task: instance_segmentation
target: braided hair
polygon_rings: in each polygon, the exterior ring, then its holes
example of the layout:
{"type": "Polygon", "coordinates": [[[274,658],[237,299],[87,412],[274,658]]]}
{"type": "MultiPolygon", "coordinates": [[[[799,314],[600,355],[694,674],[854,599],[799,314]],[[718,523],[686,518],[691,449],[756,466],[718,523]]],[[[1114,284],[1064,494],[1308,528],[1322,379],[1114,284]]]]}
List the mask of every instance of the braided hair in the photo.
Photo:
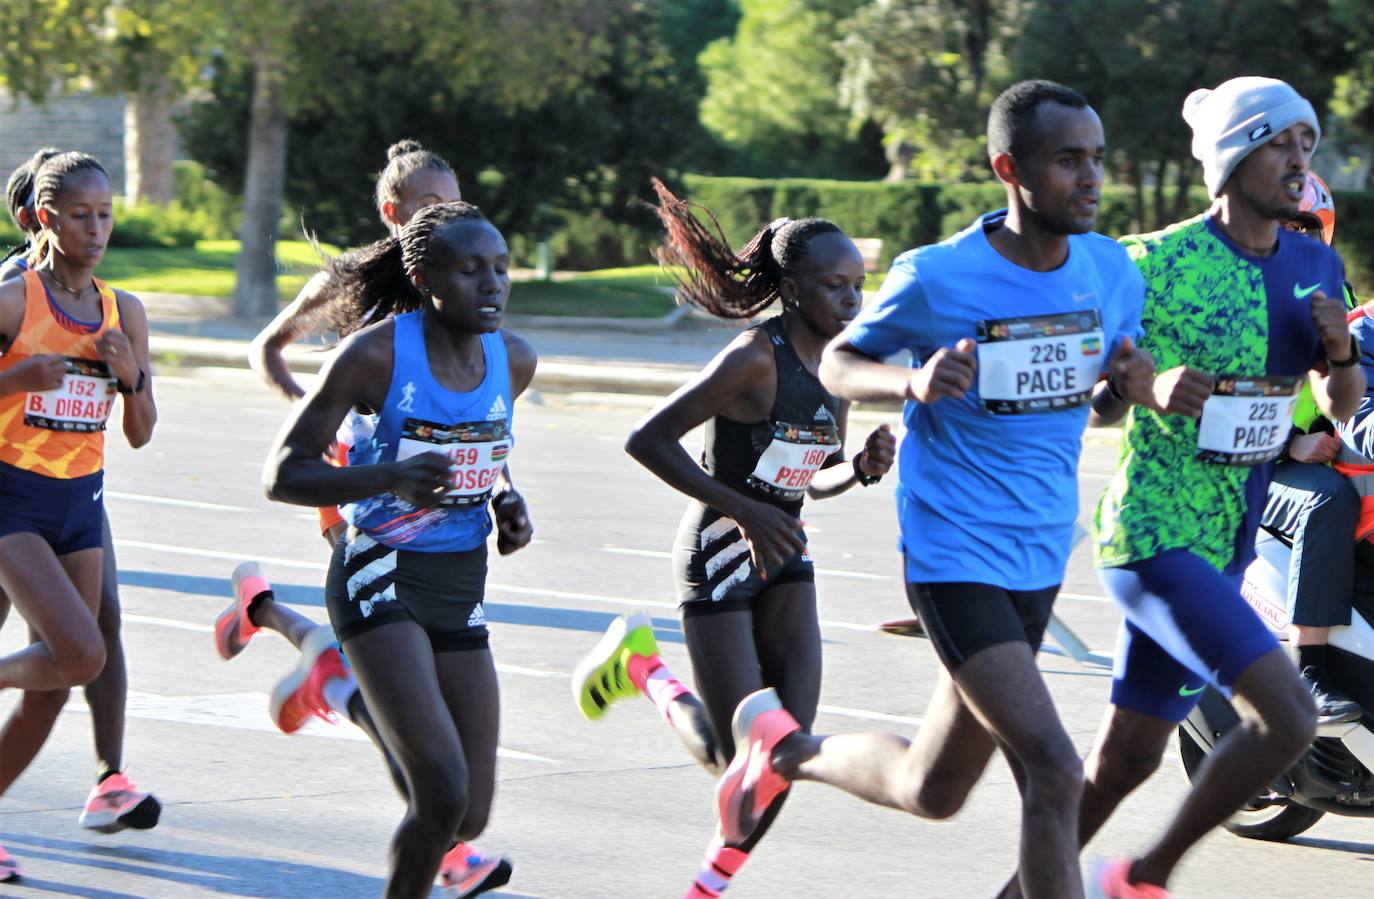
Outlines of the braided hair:
{"type": "Polygon", "coordinates": [[[325,314],[333,330],[342,338],[373,322],[422,308],[426,302],[425,296],[410,279],[409,271],[428,273],[433,263],[432,249],[434,236],[455,222],[487,222],[486,218],[477,206],[461,201],[431,205],[418,211],[397,237],[389,237],[332,261],[327,269],[336,289],[325,314]]]}
{"type": "Polygon", "coordinates": [[[387,151],[387,164],[378,175],[375,188],[375,205],[384,225],[390,224],[382,213],[385,203],[399,203],[402,199],[401,192],[407,180],[412,174],[425,169],[434,169],[456,177],[449,163],[437,154],[424,148],[419,142],[407,139],[396,142],[387,151]]]}
{"type": "Polygon", "coordinates": [[[652,182],[660,203],[654,208],[666,231],[663,243],[653,253],[659,263],[674,273],[681,297],[714,316],[727,319],[750,319],[779,299],[782,280],[795,274],[807,256],[809,242],[819,235],[842,232],[834,223],[818,218],[778,219],[761,230],[739,252],[732,252],[714,215],[702,206],[714,229],[714,233],[691,212],[691,204],[678,198],[656,177],[652,182]]]}
{"type": "Polygon", "coordinates": [[[6,185],[6,204],[11,218],[21,233],[21,242],[10,249],[0,262],[29,251],[30,247],[29,229],[25,226],[20,216],[34,194],[35,173],[39,167],[49,159],[61,153],[59,149],[52,147],[44,147],[15,169],[11,174],[6,185]]]}
{"type": "MultiPolygon", "coordinates": [[[[68,179],[73,175],[87,171],[98,172],[109,183],[109,176],[103,166],[94,156],[78,151],[56,153],[35,169],[33,192],[35,196],[34,208],[54,209],[57,201],[63,192],[68,179]]],[[[51,249],[49,238],[46,231],[39,234],[28,255],[31,265],[37,265],[47,256],[51,249]]]]}

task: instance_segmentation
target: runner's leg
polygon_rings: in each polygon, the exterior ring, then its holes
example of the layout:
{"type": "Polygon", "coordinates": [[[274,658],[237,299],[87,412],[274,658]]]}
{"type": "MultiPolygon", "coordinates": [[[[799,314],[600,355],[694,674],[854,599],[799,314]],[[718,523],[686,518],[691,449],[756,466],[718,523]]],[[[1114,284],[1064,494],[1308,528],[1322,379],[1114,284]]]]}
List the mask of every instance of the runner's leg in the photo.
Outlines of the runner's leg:
{"type": "Polygon", "coordinates": [[[390,873],[386,891],[387,897],[411,897],[428,895],[443,858],[468,813],[470,777],[464,747],[439,682],[435,658],[427,633],[413,621],[395,621],[368,629],[347,640],[345,649],[384,743],[403,773],[410,797],[405,815],[393,836],[390,873]]]}
{"type": "Polygon", "coordinates": [[[103,642],[96,620],[102,563],[100,548],[79,551],[58,558],[46,541],[34,533],[20,532],[0,537],[0,589],[4,589],[14,606],[43,639],[39,642],[0,658],[0,687],[33,690],[63,689],[94,680],[105,663],[103,642]],[[89,587],[89,595],[81,591],[89,587]]]}
{"type": "Polygon", "coordinates": [[[97,621],[104,641],[106,662],[99,676],[85,686],[85,697],[91,712],[93,733],[97,762],[97,778],[122,770],[127,692],[127,673],[121,635],[121,610],[118,592],[118,578],[116,558],[112,544],[112,534],[107,515],[102,523],[104,536],[101,591],[97,621]]]}

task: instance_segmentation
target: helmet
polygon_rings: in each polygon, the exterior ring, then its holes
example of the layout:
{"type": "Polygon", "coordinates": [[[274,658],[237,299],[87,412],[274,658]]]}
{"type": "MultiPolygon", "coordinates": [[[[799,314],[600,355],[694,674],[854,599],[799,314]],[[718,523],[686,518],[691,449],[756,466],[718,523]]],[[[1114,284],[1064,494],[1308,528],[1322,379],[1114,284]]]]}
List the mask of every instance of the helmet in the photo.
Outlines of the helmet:
{"type": "Polygon", "coordinates": [[[1330,246],[1333,240],[1336,220],[1334,200],[1330,191],[1325,183],[1316,173],[1309,170],[1306,175],[1302,198],[1300,202],[1298,215],[1284,222],[1285,227],[1295,230],[1320,231],[1321,239],[1330,246]]]}

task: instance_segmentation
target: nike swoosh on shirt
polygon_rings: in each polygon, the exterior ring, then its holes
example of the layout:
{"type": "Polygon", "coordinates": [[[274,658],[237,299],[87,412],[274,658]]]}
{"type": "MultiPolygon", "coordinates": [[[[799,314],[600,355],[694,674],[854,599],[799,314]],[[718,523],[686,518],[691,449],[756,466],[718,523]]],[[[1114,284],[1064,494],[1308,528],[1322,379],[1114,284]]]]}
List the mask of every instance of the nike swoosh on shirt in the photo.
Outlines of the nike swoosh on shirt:
{"type": "Polygon", "coordinates": [[[1320,283],[1304,288],[1295,283],[1293,287],[1293,295],[1295,299],[1303,299],[1320,288],[1320,283]]]}
{"type": "Polygon", "coordinates": [[[1203,691],[1206,686],[1205,684],[1196,688],[1190,689],[1186,684],[1178,689],[1179,695],[1183,697],[1189,697],[1197,694],[1203,691]]]}

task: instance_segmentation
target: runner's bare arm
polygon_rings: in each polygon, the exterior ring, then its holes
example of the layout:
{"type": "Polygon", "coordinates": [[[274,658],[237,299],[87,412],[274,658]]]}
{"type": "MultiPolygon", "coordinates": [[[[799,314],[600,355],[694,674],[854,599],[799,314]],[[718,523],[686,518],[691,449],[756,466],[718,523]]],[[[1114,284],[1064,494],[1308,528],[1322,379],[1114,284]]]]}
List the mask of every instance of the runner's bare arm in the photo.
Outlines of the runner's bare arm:
{"type": "MultiPolygon", "coordinates": [[[[870,477],[880,478],[889,471],[895,458],[896,443],[889,425],[884,424],[867,435],[864,446],[851,464],[842,464],[845,460],[843,450],[834,454],[816,475],[807,490],[808,498],[820,500],[837,496],[859,483],[859,471],[870,477]]],[[[842,401],[837,423],[842,446],[846,442],[849,401],[842,401]]]]}
{"type": "MultiPolygon", "coordinates": [[[[22,361],[0,375],[0,395],[21,392],[55,389],[62,385],[67,367],[61,356],[54,354],[45,354],[22,361]]],[[[0,284],[0,346],[8,347],[17,336],[22,325],[25,311],[25,286],[22,278],[12,278],[0,284]]]]}
{"type": "Polygon", "coordinates": [[[123,291],[116,291],[121,327],[118,331],[110,331],[97,346],[112,371],[123,385],[137,392],[122,394],[122,430],[130,446],[137,449],[149,442],[158,419],[158,413],[153,395],[153,377],[149,356],[149,340],[147,316],[141,301],[133,294],[123,291]],[[113,356],[105,356],[109,348],[115,349],[113,356]]]}
{"type": "Polygon", "coordinates": [[[523,394],[530,384],[537,368],[537,354],[534,349],[527,341],[510,331],[502,330],[501,335],[506,345],[512,400],[523,394]]]}
{"type": "Polygon", "coordinates": [[[294,300],[280,312],[252,342],[249,355],[250,364],[266,383],[292,402],[306,393],[295,379],[284,359],[283,350],[286,346],[319,330],[318,313],[333,297],[333,286],[327,271],[320,271],[310,278],[294,300]]]}
{"type": "Polygon", "coordinates": [[[819,374],[823,385],[832,393],[845,399],[857,401],[912,401],[932,403],[946,397],[959,399],[971,387],[977,367],[976,344],[971,338],[963,338],[953,347],[941,347],[917,369],[886,364],[860,351],[842,336],[829,344],[823,354],[819,374]]]}
{"type": "Polygon", "coordinates": [[[1365,356],[1360,340],[1348,331],[1344,302],[1328,297],[1319,289],[1313,295],[1311,301],[1311,315],[1314,326],[1321,340],[1327,361],[1325,365],[1309,372],[1309,379],[1317,405],[1324,415],[1334,421],[1345,421],[1355,414],[1366,391],[1366,380],[1359,364],[1365,356]]]}
{"type": "Polygon", "coordinates": [[[293,407],[268,459],[263,475],[267,495],[274,500],[308,506],[338,505],[393,491],[416,506],[436,505],[448,488],[451,475],[449,461],[442,453],[424,453],[399,462],[335,467],[323,458],[349,408],[359,405],[376,410],[382,407],[391,378],[393,322],[389,320],[370,327],[347,339],[327,364],[318,386],[293,407]]]}
{"type": "Polygon", "coordinates": [[[698,376],[678,390],[635,426],[625,445],[626,452],[670,486],[737,521],[750,543],[756,565],[780,564],[794,553],[804,551],[804,545],[795,532],[800,522],[773,506],[754,500],[706,474],[681,445],[683,436],[719,413],[741,421],[757,421],[767,416],[776,388],[776,370],[771,349],[761,332],[750,332],[740,336],[717,356],[698,376]]]}

